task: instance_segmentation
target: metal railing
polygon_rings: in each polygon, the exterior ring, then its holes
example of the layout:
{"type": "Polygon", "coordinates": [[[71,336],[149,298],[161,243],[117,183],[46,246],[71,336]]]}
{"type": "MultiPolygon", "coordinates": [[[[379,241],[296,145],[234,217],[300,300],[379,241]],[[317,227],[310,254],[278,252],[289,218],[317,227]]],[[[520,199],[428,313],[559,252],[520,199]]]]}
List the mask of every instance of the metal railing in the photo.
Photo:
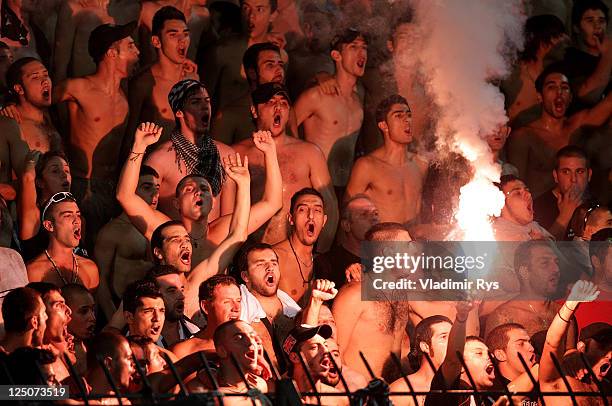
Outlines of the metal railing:
{"type": "MultiPolygon", "coordinates": [[[[485,398],[496,399],[505,395],[512,404],[519,404],[521,396],[539,400],[540,404],[546,406],[545,397],[570,397],[573,406],[578,406],[578,397],[587,397],[598,400],[598,404],[609,406],[608,395],[583,354],[580,358],[591,380],[597,384],[598,392],[573,391],[557,357],[551,354],[554,366],[560,376],[565,387],[564,392],[545,392],[540,390],[538,383],[523,357],[518,354],[521,363],[533,386],[532,390],[525,392],[513,392],[506,386],[501,390],[479,390],[460,353],[456,352],[472,388],[463,390],[443,388],[439,390],[416,391],[407,376],[402,373],[402,378],[409,391],[390,392],[387,383],[377,377],[363,353],[359,353],[371,380],[367,387],[356,391],[350,391],[349,386],[339,366],[331,354],[327,354],[338,375],[343,391],[337,392],[319,392],[316,387],[316,380],[311,374],[302,354],[298,353],[299,360],[307,376],[311,392],[300,392],[291,379],[282,377],[272,363],[268,353],[264,350],[264,356],[271,367],[273,378],[276,382],[275,391],[263,394],[250,383],[236,358],[231,354],[231,363],[242,378],[248,391],[241,393],[223,393],[208,360],[203,352],[199,352],[202,368],[212,387],[210,391],[203,393],[191,393],[172,361],[166,353],[162,353],[178,388],[178,393],[156,393],[141,364],[135,359],[136,371],[141,378],[142,389],[135,393],[122,393],[109,370],[100,357],[96,359],[115,395],[88,393],[74,366],[65,354],[64,359],[70,374],[78,389],[78,393],[71,393],[71,398],[82,401],[85,405],[89,405],[90,401],[105,398],[116,398],[119,405],[124,405],[124,399],[139,400],[147,404],[159,405],[168,404],[223,404],[223,398],[239,396],[249,399],[252,405],[293,405],[301,403],[301,398],[308,397],[316,398],[316,405],[323,406],[322,397],[347,397],[351,405],[391,405],[390,396],[410,396],[416,405],[421,404],[416,397],[431,394],[440,394],[446,397],[459,396],[473,396],[478,405],[485,398]]],[[[391,358],[398,370],[402,372],[402,363],[395,353],[391,353],[391,358]]],[[[490,353],[496,376],[501,376],[498,363],[490,353]]],[[[427,362],[435,370],[433,362],[427,353],[423,353],[427,362]]],[[[12,382],[10,373],[2,361],[3,371],[12,382]]],[[[42,368],[37,364],[38,373],[42,379],[44,375],[42,368]]],[[[547,406],[553,406],[557,402],[553,402],[547,406]]]]}

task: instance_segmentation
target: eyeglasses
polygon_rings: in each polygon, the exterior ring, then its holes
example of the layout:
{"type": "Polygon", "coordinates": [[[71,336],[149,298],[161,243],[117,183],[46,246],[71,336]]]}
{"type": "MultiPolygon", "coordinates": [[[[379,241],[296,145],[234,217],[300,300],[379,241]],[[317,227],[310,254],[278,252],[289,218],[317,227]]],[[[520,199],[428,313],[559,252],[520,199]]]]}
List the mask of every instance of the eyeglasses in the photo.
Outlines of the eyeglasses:
{"type": "Polygon", "coordinates": [[[519,188],[515,188],[507,192],[505,192],[505,195],[509,197],[514,197],[521,196],[524,194],[530,194],[530,189],[526,187],[517,187],[519,188]]]}
{"type": "Polygon", "coordinates": [[[53,195],[48,201],[45,206],[42,212],[42,218],[44,221],[46,212],[52,204],[61,203],[59,202],[65,201],[67,200],[76,202],[76,200],[74,196],[69,192],[58,192],[53,195]]]}

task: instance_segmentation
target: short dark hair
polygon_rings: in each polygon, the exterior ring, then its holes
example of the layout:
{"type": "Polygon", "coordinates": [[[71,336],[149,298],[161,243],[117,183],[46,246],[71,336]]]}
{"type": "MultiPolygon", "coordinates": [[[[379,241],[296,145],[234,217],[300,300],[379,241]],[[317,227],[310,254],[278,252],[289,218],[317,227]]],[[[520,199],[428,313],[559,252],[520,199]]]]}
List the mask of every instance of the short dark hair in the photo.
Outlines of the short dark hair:
{"type": "Polygon", "coordinates": [[[410,354],[412,359],[418,364],[420,362],[420,358],[424,353],[420,347],[420,343],[424,342],[431,347],[433,334],[433,326],[440,323],[446,322],[452,325],[452,321],[447,317],[442,315],[434,315],[421,320],[415,328],[414,337],[413,349],[410,354]]]}
{"type": "Polygon", "coordinates": [[[386,121],[386,117],[389,112],[391,108],[394,104],[404,104],[409,105],[407,100],[399,94],[392,94],[380,102],[377,107],[375,113],[376,123],[378,123],[386,121]]]}
{"type": "Polygon", "coordinates": [[[599,0],[581,0],[579,1],[574,1],[573,4],[571,17],[572,21],[572,25],[579,26],[582,18],[585,12],[589,10],[599,10],[603,12],[605,16],[607,23],[609,19],[609,9],[603,1],[599,0]]]}
{"type": "Polygon", "coordinates": [[[278,256],[271,245],[266,243],[258,242],[252,242],[244,245],[240,250],[236,258],[236,266],[239,273],[248,272],[248,256],[252,251],[272,250],[278,256]]]}
{"type": "Polygon", "coordinates": [[[602,262],[606,256],[608,251],[612,245],[612,228],[607,227],[598,231],[592,235],[589,244],[589,258],[595,256],[602,262]]]}
{"type": "Polygon", "coordinates": [[[192,173],[192,174],[187,175],[180,179],[176,186],[175,191],[175,197],[179,197],[180,191],[184,184],[190,179],[198,178],[200,179],[204,179],[207,183],[208,184],[211,191],[212,193],[212,188],[209,181],[208,181],[204,175],[196,173],[192,173]]]}
{"type": "Polygon", "coordinates": [[[519,181],[523,182],[523,180],[516,176],[512,174],[507,174],[509,175],[502,175],[499,182],[495,182],[494,185],[498,187],[500,191],[503,191],[503,187],[510,183],[511,182],[515,181],[519,181]]]}
{"type": "Polygon", "coordinates": [[[151,298],[155,299],[159,298],[163,299],[162,295],[157,284],[154,280],[146,279],[141,279],[129,284],[126,288],[122,298],[123,302],[123,310],[133,314],[135,313],[137,308],[142,305],[142,298],[151,298]]]}
{"type": "Polygon", "coordinates": [[[373,226],[366,232],[365,237],[365,241],[376,241],[375,238],[383,238],[386,240],[393,238],[398,232],[403,231],[409,232],[407,228],[403,225],[399,223],[393,222],[382,222],[373,226]]]}
{"type": "Polygon", "coordinates": [[[182,21],[186,24],[187,22],[185,16],[181,11],[176,8],[172,6],[164,6],[157,11],[154,15],[152,21],[152,27],[151,34],[159,37],[166,21],[173,20],[178,20],[182,21]]]}
{"type": "Polygon", "coordinates": [[[551,241],[547,240],[532,240],[528,241],[524,241],[516,248],[514,256],[514,269],[518,276],[518,271],[521,266],[527,266],[531,260],[531,253],[534,248],[543,246],[554,250],[551,241]]]}
{"type": "Polygon", "coordinates": [[[306,187],[299,190],[292,195],[290,203],[290,213],[293,213],[295,209],[295,205],[297,204],[297,200],[302,196],[308,195],[312,195],[316,196],[320,198],[324,206],[324,201],[323,197],[320,192],[315,189],[310,187],[306,187]]]}
{"type": "Polygon", "coordinates": [[[257,43],[250,46],[245,52],[243,56],[242,62],[247,78],[249,85],[253,86],[253,85],[257,83],[254,83],[250,73],[253,72],[257,81],[259,74],[257,68],[259,54],[264,51],[272,51],[281,54],[280,48],[276,45],[270,42],[264,42],[262,43],[257,43]]]}
{"type": "Polygon", "coordinates": [[[537,58],[537,52],[541,45],[547,45],[551,44],[552,40],[562,35],[567,33],[566,29],[562,21],[557,16],[548,14],[540,15],[529,17],[525,24],[525,42],[523,50],[521,54],[521,59],[528,61],[535,61],[537,58]]]}
{"type": "Polygon", "coordinates": [[[158,172],[152,167],[147,165],[142,165],[139,172],[139,177],[150,175],[156,178],[160,177],[158,172]]]}
{"type": "Polygon", "coordinates": [[[62,295],[66,301],[67,305],[69,305],[77,295],[89,295],[93,296],[89,290],[80,284],[74,283],[70,283],[62,287],[60,291],[62,295]]]}
{"type": "MultiPolygon", "coordinates": [[[[164,238],[162,234],[164,229],[168,227],[177,225],[184,226],[183,223],[177,220],[170,220],[164,223],[163,223],[156,228],[152,234],[151,239],[151,252],[153,252],[155,248],[159,248],[160,250],[163,248],[163,244],[164,238]]],[[[153,255],[154,262],[157,264],[160,262],[156,255],[153,255]]]]}
{"type": "Polygon", "coordinates": [[[5,42],[1,41],[0,42],[0,49],[9,49],[10,51],[10,48],[5,42]]]}
{"type": "Polygon", "coordinates": [[[506,323],[496,327],[490,331],[486,338],[486,344],[490,351],[499,350],[505,350],[507,347],[509,339],[509,332],[517,329],[525,330],[525,327],[520,324],[516,323],[506,323]]]}
{"type": "Polygon", "coordinates": [[[571,157],[576,158],[580,158],[585,160],[586,166],[588,168],[590,167],[590,163],[586,151],[582,148],[575,145],[567,145],[559,150],[556,155],[555,169],[559,169],[559,166],[561,158],[567,158],[571,157]]]}
{"type": "Polygon", "coordinates": [[[559,73],[569,77],[567,71],[567,67],[560,62],[556,63],[553,63],[544,68],[542,72],[538,76],[534,82],[537,93],[542,94],[546,78],[550,75],[554,73],[559,73]]]}
{"type": "Polygon", "coordinates": [[[219,347],[217,346],[224,341],[223,339],[223,335],[226,329],[235,325],[241,322],[244,323],[247,323],[239,319],[233,319],[220,324],[215,330],[213,336],[213,340],[215,347],[219,347]]]}
{"type": "Polygon", "coordinates": [[[22,71],[24,66],[32,62],[38,62],[42,63],[39,59],[32,57],[23,57],[13,62],[8,68],[5,75],[6,81],[6,85],[9,90],[12,90],[13,86],[17,84],[23,85],[22,76],[23,72],[22,71]]]}
{"type": "Polygon", "coordinates": [[[369,35],[353,27],[349,27],[342,30],[337,33],[333,38],[330,44],[331,50],[341,51],[343,45],[349,44],[357,39],[361,37],[367,44],[369,41],[369,35]]]}
{"type": "MultiPolygon", "coordinates": [[[[278,0],[269,0],[269,3],[271,11],[272,12],[276,11],[278,6],[278,0]]],[[[244,0],[239,1],[241,7],[244,2],[244,0]]]]}
{"type": "Polygon", "coordinates": [[[215,275],[200,284],[199,288],[198,297],[200,301],[205,300],[209,301],[213,299],[215,290],[217,286],[229,286],[233,285],[239,288],[238,284],[235,278],[231,276],[227,275],[215,275]]]}
{"type": "Polygon", "coordinates": [[[21,347],[13,351],[6,359],[6,365],[14,384],[25,385],[47,385],[48,383],[43,381],[43,377],[38,368],[38,365],[47,365],[56,362],[56,356],[51,350],[31,347],[21,347]]]}
{"type": "Polygon", "coordinates": [[[63,151],[59,150],[51,150],[42,154],[38,160],[36,164],[35,170],[36,178],[41,178],[44,171],[51,160],[56,157],[60,158],[67,162],[69,161],[63,151]]]}
{"type": "Polygon", "coordinates": [[[141,335],[130,335],[126,337],[128,341],[129,344],[133,344],[138,346],[144,349],[147,345],[154,344],[153,340],[150,337],[141,335]]]}
{"type": "Polygon", "coordinates": [[[181,272],[174,266],[165,264],[156,264],[150,269],[148,271],[146,275],[146,279],[153,280],[160,277],[173,274],[180,275],[181,272]]]}
{"type": "Polygon", "coordinates": [[[49,282],[31,282],[26,285],[26,287],[33,289],[39,293],[43,301],[46,301],[50,292],[55,291],[61,294],[60,288],[54,284],[49,282]]]}
{"type": "Polygon", "coordinates": [[[98,356],[102,359],[105,357],[109,357],[114,358],[118,356],[118,350],[122,343],[126,341],[125,337],[115,332],[105,331],[95,336],[89,343],[87,353],[87,365],[89,370],[99,368],[98,356]]]}
{"type": "Polygon", "coordinates": [[[11,291],[6,295],[2,304],[2,314],[4,321],[4,327],[6,332],[23,333],[27,331],[28,322],[32,317],[36,316],[39,309],[39,303],[40,294],[33,289],[26,287],[20,287],[11,291]]]}
{"type": "Polygon", "coordinates": [[[486,345],[486,343],[481,337],[472,335],[468,335],[470,336],[466,336],[466,340],[465,341],[466,343],[474,341],[479,342],[486,345]]]}

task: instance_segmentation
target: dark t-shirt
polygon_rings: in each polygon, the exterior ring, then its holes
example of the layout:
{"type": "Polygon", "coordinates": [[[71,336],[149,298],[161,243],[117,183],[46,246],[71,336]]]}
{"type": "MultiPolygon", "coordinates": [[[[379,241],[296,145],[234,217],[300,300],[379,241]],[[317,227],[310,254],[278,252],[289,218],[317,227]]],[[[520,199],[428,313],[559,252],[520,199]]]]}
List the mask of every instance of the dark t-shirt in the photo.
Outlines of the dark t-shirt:
{"type": "MultiPolygon", "coordinates": [[[[592,55],[576,48],[571,47],[566,50],[565,57],[563,61],[564,68],[568,76],[569,81],[574,93],[576,94],[577,90],[592,74],[595,70],[600,59],[600,57],[592,55]]],[[[575,98],[570,108],[569,114],[590,107],[592,107],[582,102],[579,102],[577,98],[575,98]]],[[[604,91],[604,95],[610,91],[611,87],[610,81],[604,91]]]]}
{"type": "Polygon", "coordinates": [[[320,279],[327,279],[333,281],[338,289],[339,288],[346,283],[345,271],[348,266],[354,263],[361,263],[361,258],[350,252],[340,245],[335,244],[328,252],[320,255],[315,258],[315,267],[314,265],[315,278],[320,279]]]}
{"type": "Polygon", "coordinates": [[[548,230],[549,230],[560,213],[557,204],[557,199],[550,189],[533,201],[534,214],[534,220],[543,227],[548,230]]]}

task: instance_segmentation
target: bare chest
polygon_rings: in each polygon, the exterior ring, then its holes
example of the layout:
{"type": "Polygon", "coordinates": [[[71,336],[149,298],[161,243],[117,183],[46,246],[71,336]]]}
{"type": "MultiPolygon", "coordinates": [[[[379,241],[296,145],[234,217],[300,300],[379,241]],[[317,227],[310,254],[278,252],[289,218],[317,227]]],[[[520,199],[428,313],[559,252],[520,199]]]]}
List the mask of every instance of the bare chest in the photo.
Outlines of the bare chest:
{"type": "Polygon", "coordinates": [[[29,148],[45,152],[49,151],[52,147],[52,137],[58,135],[56,130],[52,127],[43,123],[39,123],[29,120],[24,120],[20,125],[21,135],[22,139],[27,142],[29,148]]]}

